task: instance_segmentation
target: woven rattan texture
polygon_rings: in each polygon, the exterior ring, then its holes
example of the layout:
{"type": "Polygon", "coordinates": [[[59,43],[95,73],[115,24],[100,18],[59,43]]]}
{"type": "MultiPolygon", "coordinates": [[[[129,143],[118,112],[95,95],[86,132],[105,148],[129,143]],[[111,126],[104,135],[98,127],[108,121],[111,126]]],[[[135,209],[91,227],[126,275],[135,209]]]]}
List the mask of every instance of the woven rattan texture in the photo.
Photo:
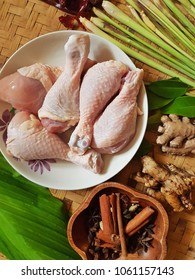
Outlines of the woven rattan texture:
{"type": "MultiPolygon", "coordinates": [[[[53,31],[66,29],[59,21],[59,16],[63,15],[63,12],[41,1],[37,0],[0,0],[0,64],[2,64],[21,46],[30,40],[36,37],[53,31]]],[[[168,246],[167,259],[195,259],[195,210],[191,213],[169,213],[170,222],[170,226],[167,241],[168,246]]],[[[67,208],[70,212],[74,212],[82,202],[91,190],[67,191],[60,191],[51,189],[52,194],[65,202],[67,208]]],[[[133,60],[137,67],[143,68],[145,72],[144,80],[150,82],[159,79],[165,78],[165,75],[137,61],[133,60]]],[[[134,163],[132,163],[119,173],[115,179],[120,182],[126,184],[130,175],[130,170],[132,173],[134,163]]],[[[0,259],[4,259],[4,256],[0,254],[0,259]]],[[[120,0],[122,4],[124,1],[120,0]]]]}
{"type": "Polygon", "coordinates": [[[0,64],[4,63],[19,47],[23,45],[30,40],[40,35],[57,30],[66,29],[59,23],[59,16],[63,15],[63,12],[41,1],[37,0],[5,0],[0,0],[0,64]]]}

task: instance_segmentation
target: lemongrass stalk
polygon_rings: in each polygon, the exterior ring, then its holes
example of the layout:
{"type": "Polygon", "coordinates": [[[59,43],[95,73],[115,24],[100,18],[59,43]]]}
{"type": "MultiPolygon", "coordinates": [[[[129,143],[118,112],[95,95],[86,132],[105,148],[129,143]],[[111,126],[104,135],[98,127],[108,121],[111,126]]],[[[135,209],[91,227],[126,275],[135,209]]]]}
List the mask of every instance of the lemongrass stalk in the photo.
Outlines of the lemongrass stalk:
{"type": "Polygon", "coordinates": [[[176,6],[188,19],[189,15],[194,19],[192,20],[195,20],[195,10],[193,11],[189,8],[188,8],[181,3],[180,2],[176,2],[178,3],[175,3],[176,6]]]}
{"type": "Polygon", "coordinates": [[[191,2],[187,0],[178,0],[182,5],[186,7],[186,8],[194,18],[195,15],[195,7],[191,4],[193,3],[189,3],[191,2]]]}
{"type": "Polygon", "coordinates": [[[128,55],[140,61],[145,64],[149,65],[149,66],[154,68],[164,73],[169,76],[178,78],[185,83],[189,85],[193,88],[195,88],[195,82],[182,75],[159,64],[147,57],[139,53],[139,54],[135,51],[131,49],[125,45],[115,39],[111,36],[110,36],[106,33],[96,26],[91,22],[87,19],[83,17],[79,17],[80,21],[87,30],[92,32],[95,34],[104,38],[111,42],[117,46],[122,50],[128,55]]]}
{"type": "Polygon", "coordinates": [[[195,66],[193,62],[189,59],[178,52],[177,52],[170,46],[161,39],[155,34],[151,31],[151,32],[147,30],[137,23],[133,21],[123,12],[117,7],[115,5],[108,1],[102,1],[102,6],[104,9],[108,14],[127,26],[131,28],[142,35],[156,44],[173,56],[177,58],[189,67],[193,69],[194,71],[195,67],[195,66]]]}
{"type": "MultiPolygon", "coordinates": [[[[121,31],[126,34],[130,37],[140,42],[148,47],[149,47],[154,50],[152,51],[157,51],[158,53],[158,49],[157,49],[150,44],[145,41],[135,34],[131,32],[126,28],[122,26],[124,25],[119,24],[104,13],[99,9],[94,7],[93,6],[93,11],[96,16],[106,22],[112,25],[121,31]]],[[[159,51],[160,54],[163,52],[159,51]]]]}
{"type": "Polygon", "coordinates": [[[192,5],[189,0],[178,0],[178,2],[179,2],[188,8],[191,8],[192,5]]]}
{"type": "Polygon", "coordinates": [[[190,0],[190,1],[195,7],[195,0],[190,0]]]}
{"type": "Polygon", "coordinates": [[[183,44],[184,45],[194,53],[195,53],[195,50],[194,45],[179,29],[165,16],[163,12],[154,5],[151,1],[147,0],[141,1],[143,0],[138,0],[143,6],[157,18],[162,23],[180,40],[183,44]]]}
{"type": "Polygon", "coordinates": [[[162,0],[153,0],[154,4],[165,14],[167,18],[181,30],[191,41],[195,41],[195,39],[193,35],[179,22],[176,18],[172,16],[172,12],[171,14],[170,11],[167,7],[162,0]]]}
{"type": "Polygon", "coordinates": [[[118,30],[108,23],[99,18],[95,17],[91,17],[90,20],[93,23],[98,27],[105,32],[130,45],[146,54],[147,54],[158,61],[162,62],[165,64],[170,66],[179,72],[180,72],[188,76],[189,77],[194,78],[195,74],[195,73],[191,74],[189,72],[182,68],[183,65],[178,66],[166,59],[160,55],[153,51],[149,48],[137,42],[132,40],[128,37],[123,35],[123,33],[118,30]]]}
{"type": "Polygon", "coordinates": [[[128,7],[129,9],[135,21],[136,21],[145,28],[149,30],[150,30],[147,25],[146,25],[144,21],[142,21],[142,20],[135,9],[133,7],[129,6],[128,7]]]}
{"type": "Polygon", "coordinates": [[[177,7],[172,1],[168,0],[164,0],[165,3],[169,8],[175,15],[178,19],[179,17],[180,22],[190,30],[191,33],[195,35],[195,28],[193,24],[188,19],[177,7]]]}
{"type": "Polygon", "coordinates": [[[161,61],[164,62],[165,60],[162,58],[166,58],[166,64],[169,65],[175,69],[178,69],[177,65],[178,66],[179,66],[181,70],[179,71],[185,71],[185,75],[187,73],[189,73],[189,76],[193,75],[194,78],[195,74],[195,71],[188,67],[187,65],[183,64],[177,60],[170,56],[166,53],[161,51],[156,45],[156,47],[144,40],[135,34],[131,32],[120,24],[119,24],[113,20],[104,13],[101,10],[94,7],[93,10],[94,14],[99,18],[115,27],[127,35],[132,39],[139,42],[140,43],[145,46],[149,49],[153,51],[153,53],[155,53],[159,54],[159,61],[161,56],[162,57],[161,61]]]}
{"type": "MultiPolygon", "coordinates": [[[[187,35],[187,37],[190,41],[195,42],[195,38],[194,37],[188,30],[185,26],[183,26],[177,18],[175,18],[170,10],[165,4],[162,0],[153,0],[154,3],[160,11],[164,12],[163,13],[172,23],[174,25],[181,30],[186,37],[187,35]]],[[[155,13],[154,12],[153,17],[155,17],[155,13]]],[[[163,26],[166,28],[167,28],[167,26],[163,26]]],[[[163,24],[162,20],[161,23],[163,24]]],[[[177,35],[176,32],[175,34],[177,35]]]]}
{"type": "Polygon", "coordinates": [[[130,6],[131,4],[131,8],[132,6],[139,14],[141,11],[141,9],[139,4],[138,1],[134,0],[126,0],[126,1],[130,6]]]}
{"type": "Polygon", "coordinates": [[[90,17],[90,21],[94,24],[99,28],[107,33],[109,33],[109,34],[114,36],[119,39],[129,44],[131,43],[131,39],[128,37],[124,35],[123,34],[120,30],[118,30],[114,27],[108,23],[97,17],[90,17]]]}
{"type": "MultiPolygon", "coordinates": [[[[153,0],[153,2],[157,7],[159,9],[165,14],[167,18],[181,30],[191,41],[195,43],[195,39],[193,35],[177,20],[172,14],[168,8],[164,3],[162,0],[153,0]]],[[[156,22],[155,24],[161,31],[163,33],[174,41],[175,41],[175,39],[179,40],[178,39],[174,34],[170,34],[170,30],[159,24],[156,19],[154,15],[152,14],[150,14],[150,17],[156,22]],[[162,31],[163,29],[163,32],[162,31]]],[[[184,49],[187,47],[183,47],[184,49]]],[[[180,44],[181,46],[181,41],[180,44]]]]}
{"type": "Polygon", "coordinates": [[[153,23],[149,18],[149,16],[148,18],[143,10],[142,10],[140,14],[143,20],[149,28],[165,41],[175,49],[179,51],[179,52],[183,54],[190,59],[195,62],[195,59],[182,49],[176,44],[160,31],[160,29],[156,27],[153,23]]]}

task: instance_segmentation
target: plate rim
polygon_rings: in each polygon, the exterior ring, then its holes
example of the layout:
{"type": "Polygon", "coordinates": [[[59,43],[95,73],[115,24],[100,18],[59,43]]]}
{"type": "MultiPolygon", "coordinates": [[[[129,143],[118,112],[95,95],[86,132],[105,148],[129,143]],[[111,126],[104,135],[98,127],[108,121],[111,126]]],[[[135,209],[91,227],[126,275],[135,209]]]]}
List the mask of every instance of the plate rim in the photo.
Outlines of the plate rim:
{"type": "MultiPolygon", "coordinates": [[[[98,182],[86,184],[85,186],[72,186],[71,188],[71,184],[70,182],[70,187],[65,186],[59,187],[59,184],[58,186],[40,183],[37,177],[33,173],[32,177],[27,176],[18,166],[13,164],[13,160],[11,160],[7,154],[2,151],[1,142],[0,144],[0,150],[2,154],[8,163],[20,174],[27,179],[43,187],[55,189],[60,190],[81,190],[93,187],[102,183],[110,179],[121,171],[132,159],[136,153],[137,152],[134,152],[132,158],[131,156],[130,160],[125,162],[122,167],[116,172],[110,176],[108,175],[106,179],[103,176],[98,182]]],[[[50,32],[39,36],[34,38],[19,48],[11,55],[3,66],[0,72],[0,78],[3,77],[4,69],[9,66],[9,64],[14,56],[18,54],[18,52],[21,52],[23,48],[24,48],[29,45],[38,40],[56,34],[69,34],[82,33],[87,34],[91,37],[98,38],[102,40],[105,44],[108,44],[115,48],[117,48],[119,52],[123,53],[123,55],[127,57],[127,58],[136,69],[135,65],[129,56],[117,46],[108,40],[97,35],[86,31],[78,30],[57,30],[59,31],[50,32]]],[[[144,137],[145,131],[146,131],[148,116],[148,101],[146,91],[146,89],[143,82],[142,84],[143,90],[142,102],[143,108],[145,105],[144,117],[142,121],[142,125],[141,130],[139,133],[138,141],[139,143],[137,149],[136,147],[136,151],[138,150],[144,137]]],[[[130,142],[127,147],[131,144],[130,142]]],[[[136,143],[135,143],[132,148],[134,147],[136,143]]],[[[134,136],[133,140],[136,137],[134,136]]],[[[100,178],[101,178],[101,174],[100,173],[100,178]]],[[[11,105],[7,103],[9,106],[11,105]]],[[[87,182],[87,177],[86,180],[87,182]]]]}

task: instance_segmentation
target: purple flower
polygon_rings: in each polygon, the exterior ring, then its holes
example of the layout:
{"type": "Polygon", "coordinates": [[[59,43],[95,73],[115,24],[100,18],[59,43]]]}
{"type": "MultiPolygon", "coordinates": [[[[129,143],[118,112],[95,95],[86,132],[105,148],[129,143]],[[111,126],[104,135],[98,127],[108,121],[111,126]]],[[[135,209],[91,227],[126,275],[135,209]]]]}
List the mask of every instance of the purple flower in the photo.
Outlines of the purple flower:
{"type": "Polygon", "coordinates": [[[7,128],[13,116],[13,114],[14,113],[10,112],[7,108],[2,114],[0,121],[0,131],[3,131],[3,135],[2,136],[4,143],[6,143],[7,137],[7,128]]]}
{"type": "Polygon", "coordinates": [[[54,159],[45,159],[41,160],[30,160],[29,159],[28,164],[33,171],[36,172],[39,170],[40,170],[40,173],[43,174],[44,168],[49,171],[51,171],[51,168],[49,163],[54,163],[57,161],[54,159]]]}

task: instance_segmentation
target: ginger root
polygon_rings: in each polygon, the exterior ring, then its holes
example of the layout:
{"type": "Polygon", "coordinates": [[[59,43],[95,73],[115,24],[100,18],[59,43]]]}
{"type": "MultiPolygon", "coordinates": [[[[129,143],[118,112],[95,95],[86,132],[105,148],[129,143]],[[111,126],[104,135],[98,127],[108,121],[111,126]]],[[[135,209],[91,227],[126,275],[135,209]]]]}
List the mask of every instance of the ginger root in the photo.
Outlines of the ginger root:
{"type": "Polygon", "coordinates": [[[186,117],[180,118],[177,115],[171,114],[169,116],[165,115],[162,116],[161,119],[163,126],[159,126],[158,131],[161,135],[157,137],[156,142],[158,144],[162,146],[162,151],[165,152],[173,154],[182,155],[188,154],[190,153],[195,154],[195,124],[190,122],[190,119],[186,117]]]}
{"type": "Polygon", "coordinates": [[[163,203],[166,201],[173,209],[174,211],[179,212],[185,209],[192,210],[193,206],[191,199],[192,188],[195,184],[195,174],[191,174],[184,170],[178,168],[172,164],[168,164],[165,166],[158,164],[152,157],[148,156],[144,156],[142,159],[142,172],[138,172],[134,177],[134,178],[138,183],[136,188],[145,193],[154,197],[163,203]]]}

